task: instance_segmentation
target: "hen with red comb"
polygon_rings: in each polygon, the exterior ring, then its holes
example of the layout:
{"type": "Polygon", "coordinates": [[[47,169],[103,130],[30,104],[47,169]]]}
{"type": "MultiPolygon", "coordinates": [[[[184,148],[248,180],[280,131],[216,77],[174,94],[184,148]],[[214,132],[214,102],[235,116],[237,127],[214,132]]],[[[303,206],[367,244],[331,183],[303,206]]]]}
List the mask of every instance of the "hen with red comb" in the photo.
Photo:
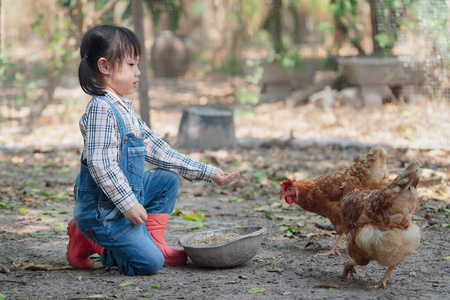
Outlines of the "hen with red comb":
{"type": "Polygon", "coordinates": [[[294,193],[290,190],[292,186],[290,184],[296,181],[295,180],[295,179],[291,180],[287,180],[283,182],[280,183],[280,185],[281,189],[279,193],[281,195],[285,195],[285,201],[289,204],[295,203],[294,202],[295,199],[293,195],[295,195],[295,197],[298,197],[298,190],[294,191],[294,193]]]}
{"type": "Polygon", "coordinates": [[[336,172],[324,174],[314,178],[299,180],[287,180],[280,183],[280,200],[284,199],[289,204],[296,204],[306,210],[320,215],[329,219],[338,234],[338,236],[330,251],[323,253],[319,253],[319,255],[339,255],[338,246],[344,235],[344,229],[342,225],[341,213],[340,202],[341,204],[342,192],[338,189],[344,183],[360,188],[362,190],[374,190],[383,188],[387,184],[389,173],[386,164],[386,157],[387,151],[379,145],[374,145],[369,152],[360,157],[357,161],[347,168],[336,172]]]}

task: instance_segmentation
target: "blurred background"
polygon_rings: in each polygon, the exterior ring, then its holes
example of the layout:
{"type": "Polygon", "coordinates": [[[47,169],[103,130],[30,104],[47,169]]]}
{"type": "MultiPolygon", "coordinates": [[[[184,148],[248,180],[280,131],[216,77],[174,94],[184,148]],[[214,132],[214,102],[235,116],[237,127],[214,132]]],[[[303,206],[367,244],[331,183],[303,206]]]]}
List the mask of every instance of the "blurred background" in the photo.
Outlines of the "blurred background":
{"type": "Polygon", "coordinates": [[[81,143],[78,127],[78,121],[89,98],[78,86],[77,72],[80,40],[86,29],[98,24],[115,24],[133,29],[143,40],[145,54],[141,59],[142,74],[148,79],[134,96],[135,109],[150,127],[175,144],[183,108],[188,105],[211,105],[233,111],[237,138],[342,138],[369,143],[376,142],[446,148],[449,144],[448,104],[450,100],[449,68],[450,64],[449,34],[450,0],[142,0],[1,0],[0,41],[0,132],[0,146],[40,144],[81,143]]]}

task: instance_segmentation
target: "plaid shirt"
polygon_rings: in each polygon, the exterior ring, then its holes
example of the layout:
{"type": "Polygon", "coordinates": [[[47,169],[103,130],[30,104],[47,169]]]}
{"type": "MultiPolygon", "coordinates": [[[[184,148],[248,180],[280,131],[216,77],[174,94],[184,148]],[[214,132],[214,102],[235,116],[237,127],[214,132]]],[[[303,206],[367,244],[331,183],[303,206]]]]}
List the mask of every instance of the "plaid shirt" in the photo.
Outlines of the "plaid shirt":
{"type": "Polygon", "coordinates": [[[91,175],[95,181],[121,212],[125,212],[138,203],[136,198],[131,189],[126,178],[120,168],[119,164],[122,147],[120,130],[116,123],[114,114],[109,104],[104,102],[105,100],[113,103],[120,113],[123,119],[128,133],[132,132],[139,137],[143,135],[146,148],[146,161],[158,167],[175,172],[189,181],[202,181],[210,183],[216,172],[216,168],[200,162],[171,148],[158,134],[149,129],[131,107],[132,99],[121,98],[107,91],[106,96],[98,97],[88,103],[85,112],[82,116],[79,123],[84,142],[83,155],[91,175]]]}

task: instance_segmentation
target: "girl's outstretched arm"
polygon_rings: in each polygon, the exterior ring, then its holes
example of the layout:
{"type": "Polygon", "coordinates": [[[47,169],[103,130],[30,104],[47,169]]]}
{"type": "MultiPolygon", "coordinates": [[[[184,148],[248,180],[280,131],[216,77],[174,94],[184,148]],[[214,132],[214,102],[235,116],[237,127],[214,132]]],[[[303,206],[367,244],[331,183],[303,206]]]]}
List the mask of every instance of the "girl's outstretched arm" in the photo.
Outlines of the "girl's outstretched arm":
{"type": "Polygon", "coordinates": [[[217,167],[216,172],[214,178],[212,179],[217,185],[222,186],[231,183],[236,180],[239,176],[239,172],[237,171],[230,173],[229,174],[218,168],[217,167]]]}

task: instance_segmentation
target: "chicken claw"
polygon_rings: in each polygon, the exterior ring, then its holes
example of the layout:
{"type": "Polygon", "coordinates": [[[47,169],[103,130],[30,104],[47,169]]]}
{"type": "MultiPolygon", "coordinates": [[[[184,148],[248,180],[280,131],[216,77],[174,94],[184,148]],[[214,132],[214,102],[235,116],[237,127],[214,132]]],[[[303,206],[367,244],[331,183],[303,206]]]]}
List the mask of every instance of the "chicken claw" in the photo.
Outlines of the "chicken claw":
{"type": "Polygon", "coordinates": [[[323,256],[337,255],[339,256],[341,255],[338,249],[338,245],[339,245],[341,241],[344,236],[344,233],[340,234],[339,234],[335,242],[332,246],[330,250],[326,252],[321,252],[316,255],[323,256]]]}
{"type": "Polygon", "coordinates": [[[386,288],[386,282],[380,281],[378,283],[372,284],[367,284],[366,287],[372,289],[382,288],[386,288]]]}
{"type": "Polygon", "coordinates": [[[330,249],[331,250],[325,252],[321,251],[316,254],[319,256],[325,256],[336,255],[340,256],[341,255],[338,249],[333,249],[334,248],[330,249]]]}
{"type": "Polygon", "coordinates": [[[393,271],[396,266],[392,266],[388,268],[385,274],[381,280],[377,283],[366,286],[369,288],[386,288],[387,281],[389,277],[393,271]]]}
{"type": "Polygon", "coordinates": [[[342,276],[343,279],[347,279],[349,273],[354,279],[354,274],[356,274],[355,264],[356,265],[357,265],[355,261],[354,260],[350,260],[346,263],[342,276]]]}

